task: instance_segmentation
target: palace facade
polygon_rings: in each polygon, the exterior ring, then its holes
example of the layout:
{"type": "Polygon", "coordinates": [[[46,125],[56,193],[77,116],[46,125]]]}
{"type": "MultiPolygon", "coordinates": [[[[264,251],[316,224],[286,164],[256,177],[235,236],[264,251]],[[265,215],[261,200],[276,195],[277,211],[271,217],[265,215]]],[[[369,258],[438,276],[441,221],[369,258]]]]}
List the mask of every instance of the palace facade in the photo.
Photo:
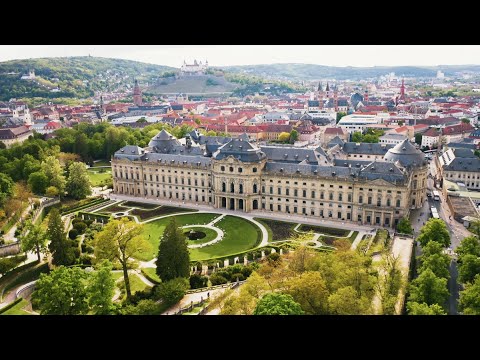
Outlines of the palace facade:
{"type": "Polygon", "coordinates": [[[237,138],[203,136],[194,131],[181,140],[163,130],[152,139],[147,148],[128,145],[116,152],[112,158],[113,193],[144,198],[180,201],[245,212],[259,210],[289,214],[303,214],[313,218],[346,221],[389,227],[396,225],[401,218],[409,214],[410,209],[420,208],[426,199],[427,167],[423,154],[407,140],[393,147],[385,147],[385,153],[382,159],[358,160],[350,157],[336,158],[321,148],[312,149],[287,146],[257,146],[249,141],[245,134],[237,138]]]}

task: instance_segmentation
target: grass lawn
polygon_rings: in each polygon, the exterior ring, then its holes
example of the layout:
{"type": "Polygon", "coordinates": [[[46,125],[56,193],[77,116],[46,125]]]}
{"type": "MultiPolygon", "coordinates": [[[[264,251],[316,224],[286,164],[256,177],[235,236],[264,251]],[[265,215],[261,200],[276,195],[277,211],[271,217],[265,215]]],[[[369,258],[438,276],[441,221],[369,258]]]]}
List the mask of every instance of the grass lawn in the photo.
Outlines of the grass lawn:
{"type": "Polygon", "coordinates": [[[23,299],[21,299],[23,300],[5,312],[0,315],[34,315],[25,311],[23,310],[22,310],[25,306],[29,305],[28,304],[27,300],[23,299]]]}
{"type": "Polygon", "coordinates": [[[283,241],[291,238],[296,235],[295,231],[293,230],[298,223],[286,222],[269,219],[261,218],[253,218],[263,224],[266,228],[269,235],[269,242],[283,241]]]}
{"type": "MultiPolygon", "coordinates": [[[[149,288],[151,287],[147,285],[135,274],[129,274],[129,278],[131,291],[132,295],[139,291],[146,290],[144,289],[149,288]]],[[[125,285],[123,280],[116,284],[121,291],[124,296],[126,296],[125,289],[125,285]]]]}
{"type": "Polygon", "coordinates": [[[88,175],[92,185],[93,187],[100,186],[101,182],[112,177],[111,171],[107,169],[107,171],[102,173],[92,170],[88,170],[88,175]]]}
{"type": "Polygon", "coordinates": [[[116,272],[112,272],[112,276],[115,281],[119,279],[119,278],[123,278],[123,271],[114,271],[116,272]]]}
{"type": "Polygon", "coordinates": [[[190,245],[197,245],[201,244],[206,243],[213,240],[217,237],[217,232],[211,229],[203,227],[196,227],[194,228],[189,228],[183,229],[184,234],[186,235],[192,230],[205,233],[206,236],[200,239],[194,240],[189,240],[187,236],[187,244],[190,245]]]}
{"type": "Polygon", "coordinates": [[[142,273],[148,275],[147,279],[150,278],[154,280],[159,283],[162,281],[156,273],[156,268],[142,268],[142,273]]]}
{"type": "MultiPolygon", "coordinates": [[[[156,257],[158,250],[159,240],[165,229],[165,228],[170,221],[172,217],[164,218],[144,224],[144,237],[151,245],[150,251],[140,255],[137,257],[139,260],[148,261],[156,257]]],[[[175,216],[178,226],[192,225],[197,224],[207,224],[220,215],[219,214],[203,213],[198,214],[194,213],[195,214],[188,214],[175,216]]]]}
{"type": "Polygon", "coordinates": [[[222,229],[225,233],[224,239],[218,243],[203,248],[195,249],[190,249],[190,261],[205,260],[211,258],[229,255],[248,250],[256,246],[261,240],[261,233],[254,224],[242,218],[231,216],[226,216],[214,225],[222,229]]]}

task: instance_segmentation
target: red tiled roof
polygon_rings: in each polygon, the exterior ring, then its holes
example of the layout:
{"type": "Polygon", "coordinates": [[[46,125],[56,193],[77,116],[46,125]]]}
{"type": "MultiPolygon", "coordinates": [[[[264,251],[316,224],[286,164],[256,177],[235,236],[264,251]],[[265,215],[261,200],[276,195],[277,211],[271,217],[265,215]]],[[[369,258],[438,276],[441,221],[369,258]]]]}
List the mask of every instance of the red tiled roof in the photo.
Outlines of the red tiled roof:
{"type": "Polygon", "coordinates": [[[343,135],[344,133],[343,129],[341,128],[336,128],[330,127],[325,129],[325,134],[332,135],[343,135]]]}
{"type": "Polygon", "coordinates": [[[434,137],[438,137],[440,135],[439,131],[438,131],[434,128],[430,128],[430,129],[426,131],[423,135],[423,136],[434,137]]]}
{"type": "Polygon", "coordinates": [[[460,123],[462,124],[445,127],[443,130],[443,135],[451,135],[460,134],[473,131],[474,127],[468,123],[460,123]]]}

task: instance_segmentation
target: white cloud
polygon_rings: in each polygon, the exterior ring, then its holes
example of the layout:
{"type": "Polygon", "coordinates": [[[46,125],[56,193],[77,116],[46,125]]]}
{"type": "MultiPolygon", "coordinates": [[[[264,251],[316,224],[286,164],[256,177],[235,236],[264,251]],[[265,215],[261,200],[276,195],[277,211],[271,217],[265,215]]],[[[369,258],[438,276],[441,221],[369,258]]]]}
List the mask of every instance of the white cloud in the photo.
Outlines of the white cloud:
{"type": "Polygon", "coordinates": [[[184,59],[191,63],[195,59],[203,60],[208,59],[211,65],[237,65],[283,63],[305,63],[336,66],[379,66],[402,65],[443,65],[480,64],[480,46],[476,45],[467,46],[453,45],[280,45],[56,45],[52,46],[36,45],[1,45],[0,50],[0,61],[26,58],[68,56],[84,56],[88,55],[115,58],[121,58],[177,67],[181,65],[184,59]]]}

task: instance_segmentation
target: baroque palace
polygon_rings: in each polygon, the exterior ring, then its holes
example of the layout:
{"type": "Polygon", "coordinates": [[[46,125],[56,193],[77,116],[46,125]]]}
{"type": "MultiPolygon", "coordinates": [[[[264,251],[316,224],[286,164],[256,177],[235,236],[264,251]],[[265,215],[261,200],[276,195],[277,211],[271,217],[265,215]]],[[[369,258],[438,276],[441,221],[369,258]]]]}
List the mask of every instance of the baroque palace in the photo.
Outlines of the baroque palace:
{"type": "Polygon", "coordinates": [[[113,193],[144,198],[180,201],[245,212],[257,210],[304,215],[311,217],[353,222],[390,227],[396,225],[401,218],[408,215],[410,209],[420,208],[426,199],[427,167],[423,154],[407,140],[393,147],[388,145],[345,143],[338,138],[333,139],[326,149],[319,148],[301,148],[290,146],[259,146],[249,141],[247,134],[236,138],[205,136],[193,131],[184,138],[178,139],[162,129],[152,140],[147,148],[128,145],[117,151],[112,158],[112,171],[114,182],[113,193]]]}

